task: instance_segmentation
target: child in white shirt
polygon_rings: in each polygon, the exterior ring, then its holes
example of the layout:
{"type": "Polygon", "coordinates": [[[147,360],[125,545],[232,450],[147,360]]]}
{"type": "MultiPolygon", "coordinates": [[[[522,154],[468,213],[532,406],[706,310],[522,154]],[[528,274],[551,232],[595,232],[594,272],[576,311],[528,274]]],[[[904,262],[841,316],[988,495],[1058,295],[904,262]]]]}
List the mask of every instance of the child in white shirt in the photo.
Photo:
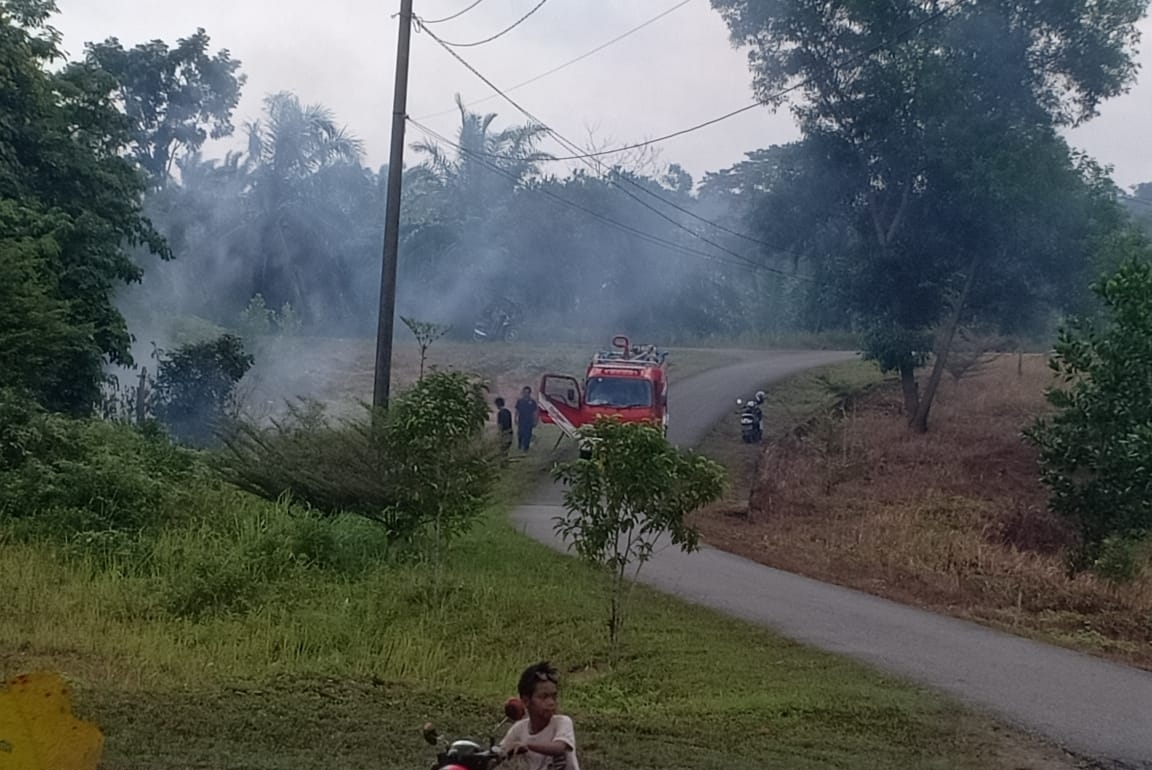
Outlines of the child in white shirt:
{"type": "Polygon", "coordinates": [[[513,724],[499,745],[506,755],[522,755],[527,770],[579,770],[573,724],[568,716],[557,713],[558,686],[556,670],[547,662],[541,662],[527,668],[521,675],[518,686],[518,693],[526,711],[526,717],[513,724]]]}

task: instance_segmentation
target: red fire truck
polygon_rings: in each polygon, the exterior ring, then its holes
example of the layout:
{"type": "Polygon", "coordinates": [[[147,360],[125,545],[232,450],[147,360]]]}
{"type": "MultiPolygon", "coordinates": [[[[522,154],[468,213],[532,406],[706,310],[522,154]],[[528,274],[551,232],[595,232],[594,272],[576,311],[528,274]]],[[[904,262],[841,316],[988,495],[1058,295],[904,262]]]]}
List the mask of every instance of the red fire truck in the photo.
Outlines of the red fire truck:
{"type": "Polygon", "coordinates": [[[668,416],[667,353],[659,351],[653,346],[633,346],[628,337],[620,335],[613,339],[614,349],[596,353],[588,367],[583,384],[569,375],[547,374],[542,378],[538,394],[541,421],[558,425],[570,436],[578,440],[577,429],[593,422],[601,415],[614,415],[627,422],[651,421],[659,424],[667,432],[668,416]]]}

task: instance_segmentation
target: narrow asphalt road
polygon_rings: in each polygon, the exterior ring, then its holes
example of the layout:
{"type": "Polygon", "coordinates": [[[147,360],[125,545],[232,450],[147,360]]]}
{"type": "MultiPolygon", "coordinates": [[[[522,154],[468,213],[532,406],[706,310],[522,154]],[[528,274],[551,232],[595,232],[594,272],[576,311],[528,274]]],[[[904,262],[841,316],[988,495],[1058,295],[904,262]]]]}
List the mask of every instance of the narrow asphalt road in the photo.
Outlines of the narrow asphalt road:
{"type": "MultiPolygon", "coordinates": [[[[995,714],[1105,767],[1120,770],[1152,770],[1152,673],[1116,664],[778,570],[706,546],[693,555],[673,549],[660,550],[643,570],[640,581],[682,598],[758,624],[812,646],[851,657],[898,676],[933,687],[969,705],[995,714]]],[[[763,354],[674,383],[670,393],[670,438],[681,447],[699,444],[718,421],[733,413],[734,399],[771,382],[812,367],[853,358],[845,353],[802,352],[763,354]]],[[[552,530],[562,496],[560,487],[548,484],[512,514],[527,535],[561,550],[567,549],[552,530]]]]}

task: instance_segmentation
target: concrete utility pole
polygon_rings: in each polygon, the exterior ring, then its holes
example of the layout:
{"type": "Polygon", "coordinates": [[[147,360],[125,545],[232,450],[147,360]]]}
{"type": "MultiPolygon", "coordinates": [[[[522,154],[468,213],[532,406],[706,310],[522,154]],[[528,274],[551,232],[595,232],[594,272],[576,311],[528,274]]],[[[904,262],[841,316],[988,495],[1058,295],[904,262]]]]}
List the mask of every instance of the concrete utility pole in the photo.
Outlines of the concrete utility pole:
{"type": "Polygon", "coordinates": [[[413,0],[401,0],[394,94],[394,100],[389,167],[388,171],[386,213],[374,380],[373,406],[386,409],[389,399],[394,327],[398,253],[398,234],[400,215],[410,43],[413,14],[413,0]]]}

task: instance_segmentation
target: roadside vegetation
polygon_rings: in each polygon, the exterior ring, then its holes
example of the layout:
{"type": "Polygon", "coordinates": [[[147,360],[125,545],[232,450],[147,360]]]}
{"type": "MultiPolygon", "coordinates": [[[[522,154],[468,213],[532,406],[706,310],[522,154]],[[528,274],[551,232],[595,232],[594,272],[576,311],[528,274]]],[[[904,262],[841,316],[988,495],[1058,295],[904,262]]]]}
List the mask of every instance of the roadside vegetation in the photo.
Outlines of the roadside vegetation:
{"type": "MultiPolygon", "coordinates": [[[[63,487],[18,515],[6,504],[0,553],[0,675],[53,668],[73,682],[78,713],[105,732],[104,768],[339,766],[353,768],[402,768],[428,761],[418,727],[430,718],[447,731],[480,734],[490,728],[524,661],[549,657],[563,668],[565,706],[575,717],[588,767],[729,768],[734,761],[766,768],[962,768],[1069,767],[1061,757],[931,696],[833,656],[808,650],[766,632],[638,587],[615,665],[604,616],[612,581],[601,572],[514,533],[499,502],[515,492],[515,477],[494,489],[494,505],[447,548],[436,570],[419,549],[396,547],[379,524],[354,515],[325,516],[297,502],[263,500],[222,483],[197,456],[121,426],[82,422],[74,427],[84,448],[72,467],[87,468],[85,496],[118,500],[97,523],[80,523],[63,487]]],[[[8,470],[0,482],[7,491],[23,472],[8,470]]]]}
{"type": "MultiPolygon", "coordinates": [[[[742,446],[734,419],[718,427],[701,451],[727,465],[734,478],[729,498],[694,518],[707,542],[768,564],[1152,669],[1152,542],[1138,516],[1146,507],[1147,474],[1120,454],[1086,457],[1093,447],[1123,449],[1119,435],[1143,435],[1145,408],[1106,406],[1108,397],[1124,402],[1146,377],[1131,346],[1116,352],[1116,365],[1099,376],[1101,357],[1080,357],[1087,366],[1069,382],[1077,393],[1111,387],[1112,396],[1046,399],[1049,388],[1064,389],[1044,354],[982,353],[955,365],[940,387],[932,433],[910,433],[902,420],[899,382],[882,379],[874,367],[857,362],[802,375],[773,388],[766,414],[766,447],[742,446]],[[1134,490],[1102,507],[1086,496],[1067,500],[1080,483],[1099,478],[1109,490],[1134,490]],[[1054,437],[1044,444],[1053,459],[1042,465],[1040,452],[1023,436],[1053,424],[1065,426],[1061,445],[1054,437]],[[1080,404],[1095,404],[1117,416],[1104,438],[1104,420],[1078,417],[1080,404]],[[1077,469],[1067,483],[1056,460],[1062,447],[1081,453],[1077,469]],[[1042,481],[1042,468],[1065,496],[1063,507],[1052,505],[1052,492],[1042,481]],[[1071,438],[1078,425],[1102,439],[1071,438]],[[1137,380],[1124,387],[1121,372],[1137,380]]],[[[1060,349],[1087,351],[1081,338],[1070,335],[1060,349]]]]}
{"type": "Polygon", "coordinates": [[[431,718],[447,731],[483,735],[524,664],[547,657],[559,666],[587,768],[1067,769],[1061,753],[922,690],[625,582],[625,570],[641,563],[657,530],[687,548],[697,541],[682,515],[719,493],[720,469],[676,454],[655,430],[621,431],[630,453],[567,466],[573,450],[546,426],[528,456],[496,450],[489,404],[552,372],[580,374],[591,352],[584,340],[628,329],[636,343],[672,343],[672,379],[741,359],[729,341],[856,348],[900,383],[860,392],[879,375],[858,364],[800,384],[769,420],[803,427],[738,473],[751,495],[737,517],[703,516],[708,537],[769,545],[831,578],[930,587],[916,597],[970,598],[972,616],[1071,638],[1073,625],[1140,661],[1148,636],[1146,548],[1149,428],[1148,270],[1135,264],[1091,298],[1088,279],[1144,246],[1106,171],[1067,144],[1060,133],[1130,86],[1140,0],[1004,3],[998,16],[968,5],[855,3],[826,18],[802,1],[713,0],[737,44],[750,48],[757,97],[791,92],[802,138],[696,180],[641,153],[599,173],[550,174],[539,124],[505,125],[461,106],[456,151],[419,136],[403,178],[401,314],[414,339],[399,347],[389,410],[369,412],[378,292],[383,170],[366,168],[364,146],[327,108],[283,91],[264,96],[262,114],[244,116],[245,151],[208,159],[204,143],[231,135],[246,76],[228,50],[213,50],[207,32],[127,48],[116,38],[87,44],[75,59],[62,51],[53,0],[0,0],[0,587],[0,678],[48,668],[72,683],[79,711],[106,733],[104,768],[410,768],[428,760],[418,727],[431,718]],[[1065,336],[1057,353],[1067,379],[1051,422],[1033,425],[1033,451],[1017,435],[1040,409],[1030,363],[1015,375],[990,368],[949,383],[962,326],[1043,339],[1058,317],[1108,310],[1120,329],[1065,336]],[[588,565],[517,535],[504,516],[526,487],[556,474],[575,481],[568,521],[588,565]],[[1044,511],[1044,490],[1020,476],[1028,452],[1039,452],[1059,522],[1044,511]],[[512,343],[466,344],[477,325],[512,343]],[[671,205],[642,208],[627,184],[671,205]],[[1142,354],[1124,366],[1125,344],[1142,354]]]}

